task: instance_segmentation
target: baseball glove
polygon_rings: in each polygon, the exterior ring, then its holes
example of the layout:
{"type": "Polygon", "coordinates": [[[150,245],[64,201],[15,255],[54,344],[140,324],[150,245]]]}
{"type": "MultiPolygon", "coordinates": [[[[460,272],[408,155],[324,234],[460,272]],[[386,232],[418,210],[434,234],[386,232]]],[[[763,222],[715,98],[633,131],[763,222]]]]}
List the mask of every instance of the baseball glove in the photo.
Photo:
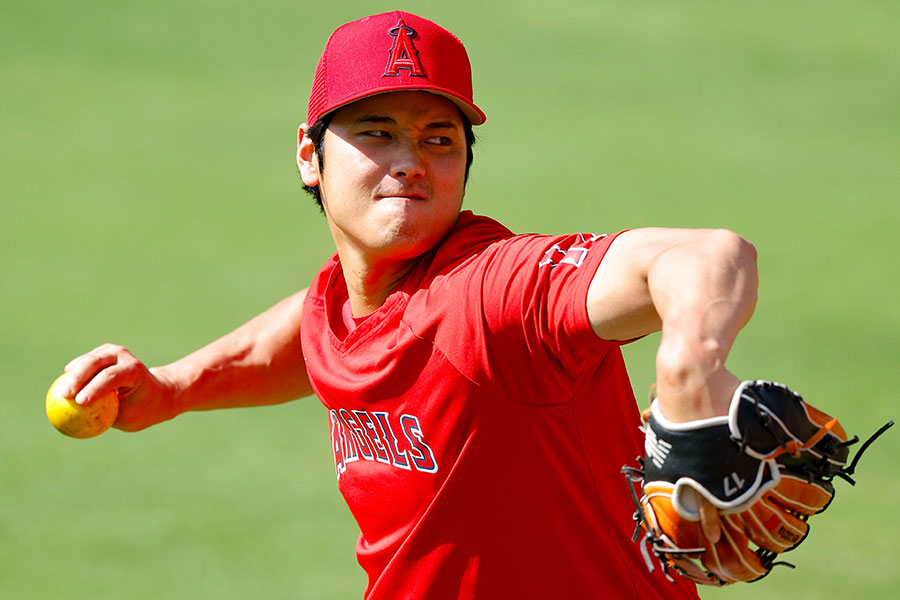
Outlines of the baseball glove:
{"type": "Polygon", "coordinates": [[[641,544],[649,569],[654,568],[648,549],[655,555],[668,577],[671,570],[697,583],[718,586],[744,581],[755,581],[767,575],[776,564],[780,554],[796,547],[809,534],[808,517],[826,510],[834,496],[833,477],[838,476],[853,484],[852,474],[864,449],[894,422],[887,423],[863,445],[850,466],[846,466],[850,447],[858,438],[849,439],[839,422],[803,401],[801,397],[780,384],[764,381],[745,381],[736,390],[727,416],[682,423],[669,422],[662,413],[657,400],[643,413],[646,457],[639,459],[644,469],[622,467],[630,482],[641,483],[641,499],[629,484],[636,506],[636,542],[642,528],[645,534],[641,544]]]}

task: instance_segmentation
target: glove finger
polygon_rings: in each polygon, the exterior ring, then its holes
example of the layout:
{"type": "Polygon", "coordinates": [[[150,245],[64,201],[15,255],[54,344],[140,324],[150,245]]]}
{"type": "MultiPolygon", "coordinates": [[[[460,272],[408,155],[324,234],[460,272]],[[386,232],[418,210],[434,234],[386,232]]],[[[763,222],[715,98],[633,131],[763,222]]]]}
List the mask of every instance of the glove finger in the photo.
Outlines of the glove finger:
{"type": "Polygon", "coordinates": [[[701,560],[704,566],[718,577],[728,583],[746,581],[752,581],[765,575],[769,571],[763,565],[756,552],[751,549],[748,538],[743,532],[743,527],[736,519],[734,515],[722,515],[721,520],[722,527],[720,541],[716,544],[708,544],[701,560]]]}
{"type": "Polygon", "coordinates": [[[760,547],[775,552],[784,552],[797,546],[808,534],[809,527],[807,523],[784,508],[773,502],[769,495],[764,495],[758,502],[739,515],[736,520],[744,524],[747,536],[760,547]]]}
{"type": "Polygon", "coordinates": [[[834,488],[829,482],[818,480],[809,481],[782,471],[778,484],[768,492],[773,502],[795,512],[805,515],[812,515],[824,511],[834,497],[834,488]]]}

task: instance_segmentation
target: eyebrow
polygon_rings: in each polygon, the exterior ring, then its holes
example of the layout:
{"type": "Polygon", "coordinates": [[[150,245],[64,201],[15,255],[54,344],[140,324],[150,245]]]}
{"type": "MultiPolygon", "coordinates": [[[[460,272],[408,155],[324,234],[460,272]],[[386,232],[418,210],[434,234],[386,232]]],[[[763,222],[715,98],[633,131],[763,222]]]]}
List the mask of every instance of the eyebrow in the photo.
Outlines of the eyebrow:
{"type": "MultiPolygon", "coordinates": [[[[354,120],[354,124],[361,125],[381,124],[396,125],[396,120],[391,117],[377,114],[363,115],[354,120]]],[[[437,120],[427,124],[426,129],[454,129],[458,126],[453,120],[437,120]]]]}
{"type": "Polygon", "coordinates": [[[373,114],[364,115],[354,120],[354,124],[378,124],[382,123],[389,124],[396,124],[396,121],[390,117],[373,114]]]}

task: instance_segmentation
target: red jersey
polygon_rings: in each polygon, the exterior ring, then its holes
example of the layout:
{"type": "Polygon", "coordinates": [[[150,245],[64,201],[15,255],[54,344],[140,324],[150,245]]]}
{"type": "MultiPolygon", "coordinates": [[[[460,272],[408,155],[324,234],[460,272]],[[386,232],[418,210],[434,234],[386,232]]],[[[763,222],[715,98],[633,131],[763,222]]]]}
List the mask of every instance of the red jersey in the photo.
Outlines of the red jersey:
{"type": "Polygon", "coordinates": [[[658,569],[650,574],[637,544],[632,542],[634,505],[620,468],[642,454],[640,419],[618,344],[599,339],[590,328],[586,306],[587,287],[614,236],[579,234],[564,236],[515,235],[495,221],[465,212],[443,242],[426,255],[396,288],[381,307],[355,326],[341,317],[348,295],[337,255],[326,263],[311,285],[303,310],[302,345],[313,390],[328,409],[338,486],[362,531],[357,544],[358,560],[369,576],[366,599],[497,599],[698,598],[692,583],[666,581],[658,569]]]}

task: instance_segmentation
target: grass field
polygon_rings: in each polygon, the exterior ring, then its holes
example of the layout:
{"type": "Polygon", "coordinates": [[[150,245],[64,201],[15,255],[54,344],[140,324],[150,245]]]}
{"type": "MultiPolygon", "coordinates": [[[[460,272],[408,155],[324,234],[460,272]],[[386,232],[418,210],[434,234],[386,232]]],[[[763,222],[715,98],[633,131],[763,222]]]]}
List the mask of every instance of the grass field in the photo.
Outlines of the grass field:
{"type": "MultiPolygon", "coordinates": [[[[326,416],[314,398],[279,407],[188,415],[136,435],[114,431],[92,441],[69,440],[53,431],[43,415],[43,393],[69,359],[105,341],[121,343],[151,365],[173,360],[232,328],[306,283],[332,249],[324,222],[300,188],[293,157],[296,127],[303,120],[313,68],[329,32],[340,23],[397,5],[356,0],[332,5],[309,2],[5,0],[0,8],[0,379],[0,598],[303,598],[328,600],[360,597],[365,580],[354,559],[355,527],[333,481],[326,416]]],[[[477,101],[490,117],[480,133],[466,207],[494,216],[518,231],[610,231],[647,225],[720,226],[737,230],[758,245],[762,284],[757,312],[733,351],[729,366],[741,377],[783,380],[844,422],[848,430],[864,435],[898,414],[894,388],[900,356],[900,36],[900,4],[871,0],[728,3],[693,0],[675,3],[574,0],[491,3],[462,0],[408,5],[461,35],[473,58],[477,101]]],[[[758,584],[702,592],[704,599],[891,598],[900,584],[896,563],[900,528],[891,514],[900,495],[900,433],[891,432],[865,457],[854,488],[839,482],[837,501],[814,521],[810,540],[789,556],[797,570],[780,569],[758,584]]],[[[652,382],[655,337],[627,349],[638,401],[652,382]]]]}

